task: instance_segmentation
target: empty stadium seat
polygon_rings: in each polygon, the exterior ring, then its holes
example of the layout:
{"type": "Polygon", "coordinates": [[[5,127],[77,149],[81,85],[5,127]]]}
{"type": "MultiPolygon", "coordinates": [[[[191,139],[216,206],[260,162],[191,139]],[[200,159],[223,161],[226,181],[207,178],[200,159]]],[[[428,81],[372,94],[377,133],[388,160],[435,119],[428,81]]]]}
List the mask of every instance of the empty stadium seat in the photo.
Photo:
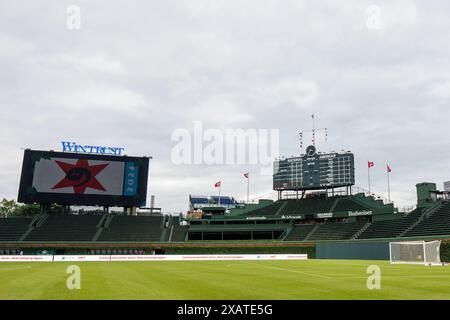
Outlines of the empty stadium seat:
{"type": "Polygon", "coordinates": [[[16,217],[18,218],[0,218],[0,241],[18,241],[25,233],[27,231],[32,220],[32,218],[22,218],[16,217]]]}
{"type": "Polygon", "coordinates": [[[270,205],[245,213],[244,215],[256,216],[257,215],[272,215],[276,214],[281,215],[299,215],[304,214],[327,213],[332,212],[355,211],[369,210],[370,208],[355,201],[350,197],[340,197],[336,196],[327,198],[323,196],[318,197],[299,199],[289,199],[279,200],[270,205]]]}
{"type": "Polygon", "coordinates": [[[430,236],[450,235],[450,202],[447,202],[440,208],[428,217],[426,217],[404,235],[404,237],[430,236]]]}
{"type": "Polygon", "coordinates": [[[34,241],[38,242],[51,241],[91,241],[97,231],[97,226],[103,215],[55,215],[49,215],[45,221],[39,226],[35,228],[29,233],[25,239],[25,241],[34,241]]]}
{"type": "Polygon", "coordinates": [[[299,226],[294,226],[291,231],[286,237],[284,240],[287,241],[304,241],[308,234],[312,231],[315,226],[316,225],[301,225],[299,226]]]}
{"type": "Polygon", "coordinates": [[[159,242],[161,237],[163,220],[163,216],[123,216],[117,215],[112,218],[110,225],[104,228],[97,241],[120,241],[131,242],[135,241],[146,242],[159,242]]]}
{"type": "Polygon", "coordinates": [[[315,198],[311,198],[290,200],[283,200],[287,202],[280,213],[282,215],[295,215],[304,214],[323,213],[330,212],[333,205],[336,200],[334,197],[330,198],[319,197],[315,198]]]}
{"type": "Polygon", "coordinates": [[[333,210],[334,212],[349,211],[358,211],[367,210],[368,208],[356,202],[350,198],[342,198],[341,200],[340,198],[333,210]]]}
{"type": "Polygon", "coordinates": [[[415,223],[422,214],[424,210],[420,208],[416,209],[406,216],[391,220],[375,221],[371,223],[369,227],[360,234],[356,239],[363,239],[386,238],[394,238],[399,236],[411,226],[415,223]]]}
{"type": "Polygon", "coordinates": [[[244,214],[247,216],[260,216],[275,215],[281,207],[282,206],[283,206],[285,202],[283,201],[278,201],[266,206],[256,209],[247,213],[244,214]]]}
{"type": "Polygon", "coordinates": [[[365,222],[347,223],[339,223],[336,222],[332,223],[326,223],[319,225],[317,229],[309,236],[308,240],[348,240],[352,238],[366,223],[365,222]]]}

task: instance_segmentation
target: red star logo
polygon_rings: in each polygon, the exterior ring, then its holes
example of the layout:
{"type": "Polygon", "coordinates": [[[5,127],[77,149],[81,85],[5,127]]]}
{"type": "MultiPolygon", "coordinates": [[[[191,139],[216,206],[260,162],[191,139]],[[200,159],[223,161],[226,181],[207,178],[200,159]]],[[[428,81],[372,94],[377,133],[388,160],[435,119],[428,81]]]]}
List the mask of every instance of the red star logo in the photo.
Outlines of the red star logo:
{"type": "Polygon", "coordinates": [[[55,160],[59,167],[64,171],[66,175],[63,180],[57,183],[52,189],[56,189],[69,187],[73,187],[74,192],[77,194],[84,194],[86,188],[90,188],[99,190],[106,191],[106,190],[95,177],[109,164],[105,164],[95,165],[89,166],[88,161],[84,159],[79,159],[75,165],[55,160]]]}

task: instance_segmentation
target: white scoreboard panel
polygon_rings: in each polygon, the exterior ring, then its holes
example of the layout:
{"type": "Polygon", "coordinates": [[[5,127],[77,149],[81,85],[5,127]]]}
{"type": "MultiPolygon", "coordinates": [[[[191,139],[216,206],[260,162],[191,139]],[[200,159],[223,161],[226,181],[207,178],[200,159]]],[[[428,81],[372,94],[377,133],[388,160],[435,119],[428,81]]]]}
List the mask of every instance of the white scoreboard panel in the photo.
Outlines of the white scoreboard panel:
{"type": "Polygon", "coordinates": [[[337,153],[317,154],[314,146],[309,146],[306,151],[306,154],[300,157],[290,158],[274,161],[273,190],[307,190],[332,188],[348,186],[354,185],[355,181],[354,166],[354,156],[351,152],[337,153]]]}

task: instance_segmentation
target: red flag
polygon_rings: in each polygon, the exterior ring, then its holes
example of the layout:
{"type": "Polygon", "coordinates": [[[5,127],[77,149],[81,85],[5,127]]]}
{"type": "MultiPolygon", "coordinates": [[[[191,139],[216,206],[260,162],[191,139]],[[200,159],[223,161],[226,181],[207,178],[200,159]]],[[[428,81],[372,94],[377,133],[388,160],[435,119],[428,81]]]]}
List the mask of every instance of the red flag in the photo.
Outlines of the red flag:
{"type": "Polygon", "coordinates": [[[248,179],[249,177],[249,173],[245,173],[244,176],[244,177],[248,179]]]}
{"type": "Polygon", "coordinates": [[[392,172],[392,170],[388,164],[387,166],[387,172],[390,173],[392,172]]]}
{"type": "Polygon", "coordinates": [[[221,181],[217,181],[219,182],[216,182],[214,186],[215,188],[219,188],[221,185],[221,181]]]}
{"type": "Polygon", "coordinates": [[[374,166],[374,162],[370,161],[368,161],[368,168],[370,168],[374,166]]]}

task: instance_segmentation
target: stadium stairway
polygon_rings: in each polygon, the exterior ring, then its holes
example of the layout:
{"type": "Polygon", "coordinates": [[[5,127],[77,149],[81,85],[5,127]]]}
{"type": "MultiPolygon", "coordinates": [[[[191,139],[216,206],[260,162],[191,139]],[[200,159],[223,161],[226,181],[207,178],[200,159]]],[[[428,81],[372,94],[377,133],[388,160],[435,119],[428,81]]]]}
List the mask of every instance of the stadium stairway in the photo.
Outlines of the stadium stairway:
{"type": "Polygon", "coordinates": [[[180,225],[180,217],[172,217],[172,223],[170,236],[169,238],[169,242],[183,242],[186,240],[189,227],[180,225]]]}
{"type": "Polygon", "coordinates": [[[366,222],[362,227],[362,228],[355,233],[350,239],[353,240],[355,239],[370,226],[371,223],[370,222],[366,222]]]}
{"type": "Polygon", "coordinates": [[[358,211],[367,210],[370,208],[366,205],[364,205],[356,201],[352,198],[338,198],[335,205],[331,210],[332,212],[351,211],[358,211]]]}
{"type": "Polygon", "coordinates": [[[353,235],[363,228],[366,223],[364,222],[345,223],[333,222],[328,223],[324,223],[319,225],[313,231],[305,240],[311,241],[322,240],[346,240],[351,239],[353,235]]]}
{"type": "Polygon", "coordinates": [[[160,238],[160,242],[169,242],[170,238],[171,231],[171,227],[172,217],[170,216],[163,216],[163,218],[161,226],[162,230],[160,238]]]}
{"type": "Polygon", "coordinates": [[[287,205],[287,201],[277,201],[269,205],[246,213],[246,216],[259,216],[278,215],[282,212],[283,208],[287,205]]]}
{"type": "Polygon", "coordinates": [[[109,227],[111,223],[113,218],[114,218],[114,214],[108,214],[103,226],[103,228],[107,228],[109,227]]]}
{"type": "Polygon", "coordinates": [[[339,197],[338,199],[337,197],[334,202],[330,208],[330,212],[334,212],[337,206],[340,201],[339,197]]]}
{"type": "MultiPolygon", "coordinates": [[[[35,225],[39,222],[42,217],[42,215],[37,215],[33,217],[31,222],[28,226],[28,228],[24,234],[20,237],[19,241],[24,241],[24,240],[31,232],[34,228],[35,225]]],[[[46,215],[45,215],[46,217],[48,216],[46,215]]]]}
{"type": "Polygon", "coordinates": [[[41,216],[40,214],[33,225],[33,227],[41,227],[49,217],[51,215],[47,214],[42,214],[41,216]]]}
{"type": "Polygon", "coordinates": [[[398,237],[421,217],[423,213],[423,208],[417,208],[410,213],[406,216],[395,219],[375,221],[370,224],[356,239],[365,239],[388,238],[393,238],[398,237]]]}
{"type": "Polygon", "coordinates": [[[275,215],[280,215],[284,208],[287,204],[288,203],[283,203],[276,212],[275,215]]]}
{"type": "Polygon", "coordinates": [[[100,220],[98,224],[97,223],[97,228],[103,228],[105,223],[106,223],[107,217],[108,219],[108,214],[104,215],[103,215],[100,220]]]}
{"type": "Polygon", "coordinates": [[[316,224],[311,230],[305,237],[304,239],[305,241],[309,240],[312,235],[319,227],[320,226],[316,224]]]}
{"type": "Polygon", "coordinates": [[[97,226],[103,215],[46,215],[36,223],[35,226],[22,241],[33,241],[37,242],[54,241],[92,241],[93,238],[97,231],[97,226]]]}
{"type": "Polygon", "coordinates": [[[415,225],[411,229],[404,233],[404,237],[432,236],[450,235],[450,201],[443,203],[440,207],[429,213],[415,225]]]}
{"type": "Polygon", "coordinates": [[[144,242],[160,242],[161,240],[162,233],[165,220],[164,216],[137,216],[113,215],[112,218],[105,223],[105,227],[99,237],[97,241],[106,242],[118,241],[121,242],[129,242],[133,241],[144,242]]]}
{"type": "Polygon", "coordinates": [[[313,231],[316,226],[317,225],[294,225],[291,230],[284,239],[284,241],[304,241],[307,237],[313,231]]]}
{"type": "Polygon", "coordinates": [[[0,218],[0,241],[16,241],[20,240],[24,233],[28,230],[30,225],[32,221],[32,218],[26,218],[19,217],[15,218],[0,218]]]}
{"type": "Polygon", "coordinates": [[[103,215],[97,226],[98,229],[94,236],[92,240],[93,242],[97,241],[104,229],[107,222],[110,217],[110,214],[105,214],[107,215],[103,215]]]}
{"type": "Polygon", "coordinates": [[[440,201],[435,203],[431,206],[422,210],[422,215],[412,224],[404,231],[400,234],[400,237],[402,237],[411,230],[428,216],[432,215],[432,214],[442,206],[442,203],[440,201]]]}

